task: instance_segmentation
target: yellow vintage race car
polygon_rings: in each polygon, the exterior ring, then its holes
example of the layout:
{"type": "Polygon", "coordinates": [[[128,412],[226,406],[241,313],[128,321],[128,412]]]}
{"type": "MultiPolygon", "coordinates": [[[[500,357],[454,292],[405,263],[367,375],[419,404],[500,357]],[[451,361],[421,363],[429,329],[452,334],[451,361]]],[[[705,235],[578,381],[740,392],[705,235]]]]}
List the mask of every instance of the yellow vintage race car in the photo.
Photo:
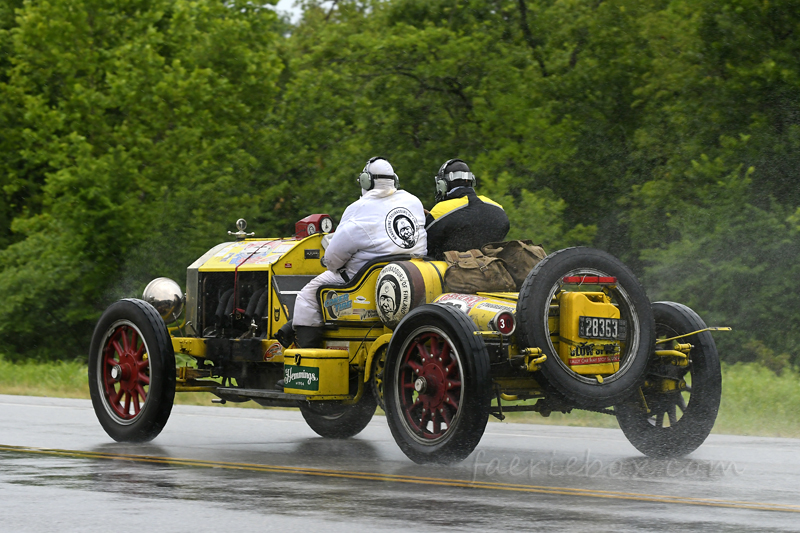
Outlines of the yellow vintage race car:
{"type": "Polygon", "coordinates": [[[710,330],[696,313],[679,303],[649,301],[640,283],[627,267],[608,253],[590,248],[570,248],[550,254],[529,273],[518,293],[449,293],[444,282],[446,263],[408,255],[379,258],[365,265],[346,285],[322,287],[317,293],[325,321],[324,348],[283,347],[276,338],[278,330],[292,317],[296,295],[309,280],[326,270],[321,261],[333,223],[328,215],[312,215],[298,222],[294,237],[270,239],[250,238],[244,221],[237,222],[236,240],[217,245],[188,267],[185,296],[176,282],[160,277],[149,284],[142,299],[123,299],[109,306],[96,325],[89,354],[89,382],[94,409],[104,430],[116,441],[147,441],[158,435],[168,421],[176,392],[209,392],[220,402],[255,401],[263,406],[298,407],[312,430],[326,438],[349,438],[365,428],[380,405],[399,448],[417,463],[446,463],[464,460],[480,442],[490,414],[500,419],[512,411],[561,412],[583,409],[615,415],[625,435],[636,448],[649,456],[674,457],[690,453],[703,443],[715,422],[722,390],[719,358],[710,330]]]}

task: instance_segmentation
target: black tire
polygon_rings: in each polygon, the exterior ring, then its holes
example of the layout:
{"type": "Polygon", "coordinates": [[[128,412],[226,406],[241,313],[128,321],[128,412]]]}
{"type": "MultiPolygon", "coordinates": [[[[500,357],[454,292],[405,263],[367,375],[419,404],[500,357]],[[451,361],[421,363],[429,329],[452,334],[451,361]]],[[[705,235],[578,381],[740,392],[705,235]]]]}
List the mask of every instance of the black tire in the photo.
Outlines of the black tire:
{"type": "Polygon", "coordinates": [[[627,397],[642,383],[655,338],[651,306],[643,288],[633,273],[620,261],[608,253],[595,249],[578,247],[565,249],[549,255],[530,272],[521,288],[517,305],[518,339],[522,347],[541,348],[547,359],[541,366],[538,376],[547,389],[558,394],[577,407],[588,408],[599,408],[611,406],[627,397]],[[620,309],[620,317],[627,322],[627,333],[622,341],[618,372],[604,376],[601,382],[594,376],[576,373],[560,358],[552,341],[548,317],[554,296],[563,290],[581,290],[588,287],[563,283],[563,277],[581,275],[616,277],[616,285],[608,288],[613,303],[620,309]]]}
{"type": "Polygon", "coordinates": [[[384,397],[387,421],[395,440],[403,452],[416,463],[451,463],[461,461],[470,455],[481,439],[488,420],[492,391],[488,353],[482,337],[473,333],[477,328],[467,315],[455,308],[438,304],[429,304],[414,309],[401,321],[395,330],[387,352],[384,376],[384,397]]]}
{"type": "Polygon", "coordinates": [[[371,420],[375,412],[377,404],[369,384],[365,384],[364,394],[359,402],[353,405],[346,405],[330,402],[300,402],[300,411],[310,428],[322,437],[334,439],[345,439],[355,436],[365,428],[371,420]]]}
{"type": "MultiPolygon", "coordinates": [[[[640,452],[652,457],[667,458],[679,457],[691,453],[703,443],[713,428],[718,412],[722,388],[722,381],[719,356],[711,332],[704,332],[677,340],[681,343],[689,343],[694,346],[689,353],[689,365],[684,367],[664,363],[660,357],[653,355],[649,365],[646,385],[642,390],[649,413],[645,409],[638,391],[626,401],[615,407],[616,417],[621,428],[628,439],[640,452]],[[684,380],[687,384],[686,389],[667,392],[660,391],[662,375],[684,380]]],[[[655,302],[653,306],[657,338],[664,339],[704,329],[707,325],[693,310],[682,304],[671,302],[655,302]]],[[[656,349],[672,349],[671,343],[657,344],[656,349]]]]}
{"type": "Polygon", "coordinates": [[[152,440],[162,431],[170,415],[174,400],[176,381],[175,358],[170,336],[162,319],[151,304],[138,299],[125,299],[112,304],[102,315],[93,333],[88,361],[88,375],[90,392],[95,414],[109,436],[119,442],[142,442],[152,440]]]}

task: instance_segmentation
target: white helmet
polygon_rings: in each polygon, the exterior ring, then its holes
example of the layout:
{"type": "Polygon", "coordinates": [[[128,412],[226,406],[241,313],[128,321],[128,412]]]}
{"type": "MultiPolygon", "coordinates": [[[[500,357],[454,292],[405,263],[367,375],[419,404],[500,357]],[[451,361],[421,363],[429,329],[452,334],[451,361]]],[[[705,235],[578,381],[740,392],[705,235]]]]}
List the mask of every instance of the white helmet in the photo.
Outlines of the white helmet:
{"type": "Polygon", "coordinates": [[[375,185],[375,179],[392,179],[394,183],[394,187],[397,188],[399,183],[399,179],[395,173],[390,163],[383,157],[376,156],[369,159],[357,180],[362,189],[368,191],[373,189],[375,185]]]}

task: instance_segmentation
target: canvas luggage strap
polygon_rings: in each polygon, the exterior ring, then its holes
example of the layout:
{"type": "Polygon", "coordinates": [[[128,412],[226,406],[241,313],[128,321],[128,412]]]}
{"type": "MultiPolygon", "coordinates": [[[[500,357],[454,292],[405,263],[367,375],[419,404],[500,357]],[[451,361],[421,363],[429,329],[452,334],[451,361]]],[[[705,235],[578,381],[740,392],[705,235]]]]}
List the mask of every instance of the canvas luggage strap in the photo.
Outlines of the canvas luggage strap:
{"type": "Polygon", "coordinates": [[[479,292],[505,292],[514,290],[514,280],[506,269],[502,259],[495,257],[487,257],[480,250],[475,249],[464,252],[448,251],[444,254],[448,267],[444,275],[444,280],[448,290],[452,292],[472,293],[479,292]]]}
{"type": "Polygon", "coordinates": [[[450,251],[444,253],[446,262],[450,265],[457,265],[461,268],[471,269],[476,268],[480,269],[482,272],[487,270],[488,266],[486,260],[487,259],[480,250],[475,249],[464,252],[450,251]]]}

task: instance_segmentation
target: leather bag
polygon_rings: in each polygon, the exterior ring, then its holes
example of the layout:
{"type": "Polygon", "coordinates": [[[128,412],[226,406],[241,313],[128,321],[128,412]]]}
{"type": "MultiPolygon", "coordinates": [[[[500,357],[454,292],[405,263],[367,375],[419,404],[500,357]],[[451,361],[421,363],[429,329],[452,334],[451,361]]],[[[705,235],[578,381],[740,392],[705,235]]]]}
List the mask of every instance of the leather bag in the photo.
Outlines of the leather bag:
{"type": "Polygon", "coordinates": [[[513,279],[517,291],[520,289],[528,274],[547,254],[541,246],[535,245],[529,240],[516,240],[485,244],[481,250],[485,256],[502,259],[507,270],[513,279]]]}

